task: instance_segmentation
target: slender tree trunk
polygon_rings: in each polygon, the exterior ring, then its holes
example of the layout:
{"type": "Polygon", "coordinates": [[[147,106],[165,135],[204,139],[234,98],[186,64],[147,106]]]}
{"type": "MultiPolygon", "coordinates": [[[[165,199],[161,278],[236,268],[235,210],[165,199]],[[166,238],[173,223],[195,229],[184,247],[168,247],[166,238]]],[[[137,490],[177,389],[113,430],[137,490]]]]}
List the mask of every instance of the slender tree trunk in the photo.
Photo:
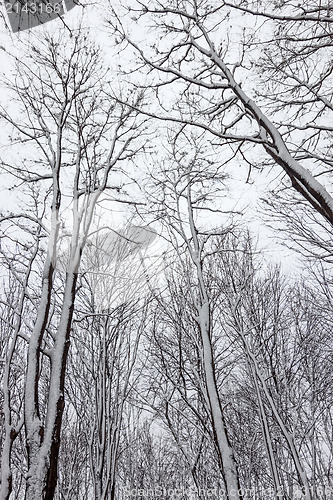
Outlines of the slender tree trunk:
{"type": "Polygon", "coordinates": [[[1,468],[1,479],[0,500],[9,500],[12,490],[12,472],[10,462],[12,447],[15,436],[16,435],[8,431],[8,426],[11,426],[11,421],[5,416],[6,421],[7,419],[6,430],[6,434],[3,446],[1,468]]]}
{"type": "Polygon", "coordinates": [[[305,500],[312,500],[312,496],[306,473],[302,463],[293,438],[282,419],[273,399],[267,386],[265,378],[261,372],[255,355],[248,349],[248,354],[251,360],[256,379],[260,381],[262,388],[275,419],[285,439],[298,475],[300,483],[304,491],[305,500]]]}
{"type": "MultiPolygon", "coordinates": [[[[23,312],[27,288],[33,262],[37,254],[38,248],[38,241],[36,247],[29,261],[29,263],[23,284],[22,283],[23,288],[18,306],[16,323],[12,341],[6,357],[3,386],[4,402],[5,437],[2,451],[1,462],[1,477],[0,500],[9,500],[12,490],[12,478],[11,461],[12,447],[15,440],[23,423],[19,423],[15,429],[12,422],[11,405],[10,374],[12,360],[15,350],[19,333],[20,332],[23,312]]],[[[38,238],[39,233],[37,233],[38,238]]]]}
{"type": "Polygon", "coordinates": [[[284,497],[283,490],[280,481],[277,468],[274,451],[272,446],[272,442],[268,423],[263,401],[261,396],[260,389],[258,383],[257,377],[252,365],[251,364],[252,377],[253,375],[256,391],[259,408],[259,414],[262,428],[262,432],[269,463],[270,468],[274,486],[275,493],[275,497],[279,499],[284,497]]]}
{"type": "Polygon", "coordinates": [[[209,299],[204,279],[201,258],[201,250],[195,225],[191,195],[190,182],[187,191],[187,199],[188,211],[191,234],[193,241],[193,248],[190,244],[185,235],[185,237],[191,258],[196,268],[200,298],[200,303],[197,304],[198,316],[197,320],[199,325],[203,349],[203,364],[207,391],[214,435],[219,456],[222,474],[225,482],[228,500],[241,500],[239,476],[233,450],[228,437],[226,426],[218,390],[214,365],[214,358],[212,346],[209,299]]]}
{"type": "Polygon", "coordinates": [[[227,499],[241,499],[238,473],[233,451],[229,441],[222,408],[218,392],[214,367],[214,362],[210,334],[210,314],[208,301],[201,306],[199,317],[199,321],[201,336],[203,347],[203,361],[206,383],[214,434],[219,455],[223,475],[227,490],[227,499]]]}
{"type": "Polygon", "coordinates": [[[46,327],[50,306],[50,301],[52,285],[53,267],[51,260],[48,258],[45,264],[41,298],[41,301],[35,326],[30,339],[29,346],[27,374],[25,388],[25,416],[26,442],[28,457],[28,468],[26,498],[28,500],[37,499],[37,496],[32,496],[33,491],[40,492],[39,500],[43,499],[42,492],[44,488],[42,478],[37,474],[38,466],[38,459],[39,451],[43,441],[44,428],[40,418],[38,403],[39,358],[42,339],[46,327]]]}
{"type": "Polygon", "coordinates": [[[50,461],[47,473],[47,485],[46,489],[45,500],[53,500],[54,495],[57,482],[57,470],[60,442],[60,434],[61,430],[63,413],[65,404],[64,397],[64,392],[66,368],[70,341],[70,333],[74,308],[75,297],[77,278],[77,273],[72,273],[66,283],[65,300],[65,308],[60,323],[56,345],[55,344],[56,361],[52,366],[51,373],[50,394],[51,404],[47,414],[51,417],[46,428],[46,432],[45,439],[52,435],[50,450],[50,461]]]}
{"type": "Polygon", "coordinates": [[[238,327],[244,348],[248,364],[250,368],[255,386],[259,409],[259,415],[262,429],[262,433],[264,441],[274,486],[275,496],[277,499],[284,498],[283,490],[280,481],[271,439],[270,431],[264,406],[261,394],[256,371],[251,355],[251,351],[245,335],[243,333],[241,327],[238,327]]]}

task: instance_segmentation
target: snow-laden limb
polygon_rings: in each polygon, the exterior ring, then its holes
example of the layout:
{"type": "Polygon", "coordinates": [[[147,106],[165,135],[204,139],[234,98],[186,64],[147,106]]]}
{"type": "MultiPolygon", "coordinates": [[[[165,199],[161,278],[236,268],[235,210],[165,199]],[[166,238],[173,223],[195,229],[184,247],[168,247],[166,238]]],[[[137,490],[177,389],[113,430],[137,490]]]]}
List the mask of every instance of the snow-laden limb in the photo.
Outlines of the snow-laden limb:
{"type": "MultiPolygon", "coordinates": [[[[242,8],[235,3],[224,2],[209,6],[204,2],[185,3],[170,0],[162,6],[157,2],[138,2],[137,18],[146,29],[152,21],[157,35],[163,33],[159,41],[139,41],[129,34],[132,27],[115,15],[109,20],[119,38],[132,48],[142,64],[137,69],[149,75],[151,85],[157,92],[156,107],[149,110],[143,106],[141,111],[160,120],[172,122],[189,128],[196,127],[220,139],[221,145],[238,143],[241,149],[244,143],[261,144],[270,159],[280,166],[290,179],[293,187],[328,221],[333,224],[333,197],[316,175],[319,169],[315,151],[308,152],[305,147],[310,135],[305,132],[303,140],[296,136],[290,136],[280,132],[269,112],[258,100],[250,96],[257,92],[256,85],[244,85],[243,79],[251,75],[247,68],[254,65],[250,52],[252,48],[251,44],[233,37],[228,20],[233,11],[242,8]],[[173,106],[169,110],[167,93],[163,94],[163,88],[169,89],[175,97],[173,106]],[[306,157],[304,163],[297,149],[297,142],[306,157]],[[307,167],[311,163],[311,172],[307,167]]],[[[332,21],[330,8],[325,16],[325,8],[315,2],[308,9],[300,5],[296,8],[291,2],[286,2],[286,16],[271,15],[276,22],[312,22],[315,30],[318,22],[326,34],[324,24],[332,21]],[[288,17],[287,13],[289,9],[298,11],[297,15],[288,17]]],[[[333,107],[325,96],[317,93],[323,83],[320,79],[306,89],[311,93],[309,100],[304,99],[304,114],[307,103],[318,101],[328,113],[333,107]]],[[[244,10],[255,17],[259,17],[263,14],[245,5],[244,10]]],[[[323,110],[314,108],[308,119],[323,115],[323,110]]],[[[296,127],[304,124],[303,115],[294,119],[296,127]]],[[[306,86],[306,82],[299,83],[295,78],[294,90],[306,86]]],[[[322,154],[319,161],[325,171],[326,155],[322,154]]],[[[332,73],[329,64],[323,79],[332,73]]],[[[274,10],[268,1],[266,11],[274,10]]],[[[131,4],[127,9],[135,11],[131,4]]],[[[250,28],[249,37],[253,35],[250,28]]],[[[292,99],[288,105],[293,106],[292,99]]]]}
{"type": "Polygon", "coordinates": [[[258,10],[247,5],[238,4],[235,2],[229,2],[224,0],[223,4],[232,8],[252,15],[266,18],[278,21],[294,21],[300,23],[305,21],[312,22],[333,23],[333,18],[328,15],[329,11],[329,7],[326,8],[319,3],[316,7],[304,4],[305,5],[300,4],[296,5],[292,3],[288,4],[286,1],[286,6],[283,10],[283,3],[282,6],[281,12],[277,9],[278,5],[274,6],[276,10],[273,10],[271,5],[267,5],[265,11],[264,9],[258,10]]]}
{"type": "Polygon", "coordinates": [[[244,106],[257,121],[260,135],[265,149],[270,155],[284,170],[291,179],[293,187],[303,195],[318,212],[322,215],[333,225],[333,198],[321,183],[305,168],[296,160],[291,155],[281,135],[277,129],[269,119],[252,99],[250,99],[237,82],[227,66],[217,54],[212,45],[209,52],[200,47],[200,51],[207,54],[216,64],[220,68],[227,79],[231,89],[232,89],[244,106]]]}
{"type": "Polygon", "coordinates": [[[205,49],[192,38],[192,43],[197,50],[213,61],[227,81],[230,88],[238,98],[246,110],[256,121],[258,125],[259,133],[263,146],[276,163],[280,165],[291,179],[293,187],[303,195],[318,212],[322,215],[333,225],[333,198],[319,181],[291,155],[280,133],[271,121],[254,101],[244,92],[231,71],[223,60],[217,53],[208,33],[202,25],[199,26],[210,49],[205,49]]]}

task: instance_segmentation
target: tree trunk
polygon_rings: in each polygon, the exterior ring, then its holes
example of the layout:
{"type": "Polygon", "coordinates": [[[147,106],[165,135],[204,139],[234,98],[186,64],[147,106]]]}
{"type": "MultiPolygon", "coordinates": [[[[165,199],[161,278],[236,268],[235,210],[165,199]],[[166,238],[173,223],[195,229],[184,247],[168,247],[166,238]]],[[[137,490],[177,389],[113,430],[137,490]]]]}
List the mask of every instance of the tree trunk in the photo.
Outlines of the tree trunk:
{"type": "Polygon", "coordinates": [[[240,489],[240,485],[238,477],[238,473],[233,451],[228,438],[225,422],[217,387],[215,373],[213,355],[210,334],[210,314],[208,302],[202,305],[199,317],[200,330],[203,347],[203,360],[206,383],[215,439],[219,454],[222,472],[226,486],[228,499],[241,499],[240,489]]]}
{"type": "Polygon", "coordinates": [[[60,435],[62,419],[64,407],[64,386],[66,367],[69,345],[69,337],[73,315],[77,273],[72,272],[67,275],[62,311],[55,345],[51,355],[51,373],[49,391],[49,398],[46,419],[45,429],[41,427],[34,429],[34,440],[29,440],[29,466],[27,483],[26,500],[53,500],[57,481],[57,466],[60,442],[60,435]]]}
{"type": "Polygon", "coordinates": [[[203,349],[203,365],[209,406],[213,427],[215,441],[219,456],[220,465],[223,478],[226,486],[228,499],[241,500],[239,479],[237,467],[233,451],[228,438],[226,426],[217,386],[214,364],[214,359],[211,340],[211,335],[210,312],[209,299],[204,281],[202,265],[200,254],[201,254],[197,231],[195,226],[192,202],[191,197],[191,188],[189,183],[187,191],[187,199],[188,211],[191,234],[193,241],[193,248],[190,244],[184,233],[185,239],[192,261],[196,268],[200,298],[200,304],[197,305],[198,314],[197,321],[199,325],[203,349]]]}

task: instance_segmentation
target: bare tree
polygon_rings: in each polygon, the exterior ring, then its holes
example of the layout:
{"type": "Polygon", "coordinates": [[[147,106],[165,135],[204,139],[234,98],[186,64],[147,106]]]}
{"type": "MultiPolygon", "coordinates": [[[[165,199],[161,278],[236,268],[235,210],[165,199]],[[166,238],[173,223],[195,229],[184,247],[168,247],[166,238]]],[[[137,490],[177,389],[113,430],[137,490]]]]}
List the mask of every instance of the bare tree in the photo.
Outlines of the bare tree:
{"type": "Polygon", "coordinates": [[[321,410],[315,416],[311,402],[318,394],[316,387],[324,382],[320,376],[309,378],[308,369],[319,357],[325,374],[328,353],[325,344],[328,318],[322,316],[315,304],[320,301],[316,291],[304,283],[293,283],[282,276],[281,271],[275,269],[262,273],[262,263],[256,256],[248,237],[244,239],[240,236],[236,239],[229,238],[215,247],[215,260],[211,277],[220,289],[219,306],[223,334],[239,340],[233,345],[239,349],[244,363],[244,381],[240,383],[239,375],[234,377],[235,387],[243,387],[239,398],[244,401],[244,396],[253,403],[261,425],[253,423],[253,434],[259,428],[276,494],[284,498],[302,491],[306,498],[317,497],[316,487],[324,487],[323,477],[315,471],[319,468],[323,472],[327,467],[322,465],[330,461],[329,454],[324,453],[323,432],[325,426],[322,422],[322,417],[327,418],[330,404],[321,393],[321,410]],[[312,345],[314,331],[318,332],[318,346],[312,345]],[[320,468],[316,458],[318,445],[321,450],[320,468]],[[310,439],[309,428],[316,434],[316,439],[310,439]],[[304,361],[313,355],[312,361],[304,361]],[[312,299],[306,298],[310,292],[312,299]],[[308,348],[309,342],[313,348],[308,348]]]}
{"type": "MultiPolygon", "coordinates": [[[[331,130],[324,117],[332,108],[328,84],[331,80],[331,57],[322,58],[321,50],[331,34],[332,12],[330,3],[324,6],[320,1],[311,2],[311,6],[294,6],[293,2],[281,2],[275,6],[268,0],[260,9],[256,7],[257,2],[243,4],[228,2],[208,4],[204,1],[171,1],[162,4],[158,1],[149,4],[142,2],[123,4],[123,8],[113,8],[108,20],[118,43],[123,42],[125,48],[131,47],[138,61],[137,70],[143,74],[155,92],[152,96],[153,105],[141,107],[141,112],[158,118],[162,121],[179,123],[188,128],[195,126],[207,132],[208,136],[225,150],[230,149],[251,168],[256,159],[246,153],[249,145],[260,145],[267,154],[261,162],[269,159],[280,166],[291,181],[292,185],[313,208],[332,224],[333,220],[333,206],[332,197],[326,186],[325,170],[330,171],[330,156],[324,153],[331,130]],[[262,87],[251,81],[259,79],[254,69],[261,57],[259,43],[265,43],[267,68],[270,93],[263,91],[264,98],[253,97],[262,87]],[[281,106],[293,109],[294,115],[285,117],[287,124],[281,123],[281,106]],[[136,34],[149,31],[153,33],[152,39],[144,39],[136,34]],[[132,18],[141,25],[141,30],[133,32],[132,18]],[[308,33],[315,41],[314,50],[308,45],[308,33]],[[266,26],[265,21],[273,24],[273,42],[271,45],[270,24],[266,26]],[[316,151],[319,133],[323,152],[316,151]],[[312,73],[317,75],[310,83],[305,75],[312,73]],[[256,30],[263,34],[259,41],[253,36],[256,30]],[[304,124],[304,115],[308,121],[315,121],[314,125],[304,124]],[[272,108],[266,109],[267,97],[272,103],[272,108]],[[316,70],[316,59],[320,58],[320,68],[316,70]],[[282,96],[280,102],[275,97],[280,91],[282,96]],[[318,174],[324,176],[325,180],[318,180],[318,174]],[[307,116],[308,104],[311,109],[307,116]]],[[[137,77],[135,84],[140,84],[137,77]]]]}
{"type": "MultiPolygon", "coordinates": [[[[2,108],[1,116],[13,129],[15,143],[25,146],[25,157],[18,166],[4,159],[3,168],[14,176],[17,185],[39,182],[47,194],[51,209],[45,217],[45,225],[49,225],[47,247],[42,274],[40,299],[36,315],[34,328],[28,339],[27,369],[24,393],[24,419],[28,464],[26,499],[53,499],[57,479],[57,467],[62,417],[64,408],[64,390],[67,358],[81,256],[86,242],[97,201],[103,192],[112,188],[110,181],[111,173],[119,163],[128,161],[143,145],[142,138],[138,144],[136,140],[140,134],[140,123],[128,108],[106,98],[103,66],[98,49],[82,30],[72,36],[62,31],[55,37],[47,36],[29,47],[28,62],[15,58],[17,75],[15,81],[9,83],[20,105],[21,117],[14,116],[2,108]],[[66,278],[61,289],[54,288],[56,274],[57,252],[62,218],[68,214],[71,221],[69,229],[70,245],[66,271],[66,278]],[[41,372],[47,374],[46,393],[41,399],[41,372]],[[72,209],[68,211],[66,199],[70,201],[72,209]]],[[[2,498],[7,499],[10,493],[10,481],[3,481],[2,486],[2,498]]]]}
{"type": "Polygon", "coordinates": [[[221,187],[225,178],[223,163],[216,165],[211,157],[202,147],[200,136],[180,131],[176,140],[171,142],[170,161],[165,163],[160,171],[156,173],[156,167],[150,175],[156,189],[151,195],[153,200],[159,200],[156,212],[157,217],[162,214],[166,229],[181,265],[186,273],[188,282],[187,287],[193,306],[193,316],[198,336],[197,340],[202,368],[202,381],[206,402],[213,429],[213,434],[228,498],[241,498],[237,467],[233,451],[229,440],[215,373],[215,364],[212,334],[213,328],[210,295],[205,276],[204,265],[204,248],[207,241],[214,234],[224,230],[198,229],[198,220],[211,210],[210,202],[221,187]]]}
{"type": "Polygon", "coordinates": [[[139,401],[152,411],[162,429],[167,429],[170,441],[178,448],[178,453],[182,459],[186,475],[181,481],[180,486],[186,491],[194,490],[199,498],[204,498],[208,490],[222,491],[225,487],[220,468],[219,453],[211,424],[211,416],[208,400],[202,356],[202,350],[196,317],[196,308],[192,301],[189,282],[194,283],[195,277],[187,258],[183,255],[180,263],[179,256],[172,253],[165,261],[164,288],[156,294],[153,304],[151,327],[147,330],[148,355],[150,363],[144,375],[147,380],[145,392],[138,397],[139,401]]]}
{"type": "MultiPolygon", "coordinates": [[[[45,210],[45,199],[40,199],[36,189],[32,186],[28,195],[29,202],[25,213],[19,213],[2,216],[2,225],[1,264],[3,272],[3,292],[1,296],[2,318],[2,327],[1,332],[2,346],[1,351],[3,368],[2,375],[2,407],[1,411],[4,421],[2,428],[3,434],[1,465],[1,493],[10,494],[13,482],[12,465],[15,456],[21,456],[21,473],[25,474],[24,453],[21,441],[17,448],[13,450],[14,443],[20,435],[24,424],[24,419],[22,414],[25,372],[26,368],[25,350],[33,325],[29,319],[33,316],[38,303],[39,291],[34,285],[34,281],[39,272],[43,257],[41,242],[46,233],[41,221],[45,210]]],[[[21,492],[19,480],[13,492],[14,498],[20,498],[21,492]]]]}
{"type": "Polygon", "coordinates": [[[141,298],[138,297],[135,276],[141,278],[137,269],[131,270],[129,261],[121,260],[127,252],[128,243],[126,239],[119,237],[110,248],[105,245],[105,238],[98,236],[94,245],[88,246],[82,262],[89,264],[89,271],[84,274],[81,289],[78,294],[77,311],[73,336],[73,346],[69,371],[69,380],[68,397],[75,412],[75,420],[85,424],[81,431],[86,444],[88,468],[91,484],[91,494],[98,500],[116,497],[116,475],[125,408],[140,375],[140,369],[137,365],[140,341],[145,324],[149,297],[143,293],[141,279],[141,298]],[[126,273],[126,280],[122,279],[126,273]]]}

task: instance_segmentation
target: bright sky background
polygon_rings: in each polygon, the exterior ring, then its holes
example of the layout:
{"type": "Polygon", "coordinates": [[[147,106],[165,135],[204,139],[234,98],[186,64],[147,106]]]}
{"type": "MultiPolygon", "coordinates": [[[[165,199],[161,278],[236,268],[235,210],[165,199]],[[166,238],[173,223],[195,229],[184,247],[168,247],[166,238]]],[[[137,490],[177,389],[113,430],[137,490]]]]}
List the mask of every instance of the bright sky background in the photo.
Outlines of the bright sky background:
{"type": "MultiPolygon", "coordinates": [[[[293,253],[280,245],[272,233],[264,227],[258,208],[259,198],[265,195],[270,188],[274,186],[277,176],[281,177],[280,166],[270,170],[266,167],[263,172],[254,174],[255,183],[245,184],[244,170],[237,172],[230,191],[232,198],[229,197],[228,204],[224,209],[244,210],[246,222],[258,237],[259,248],[262,249],[268,260],[275,262],[282,262],[283,268],[288,272],[298,274],[299,268],[293,253]]],[[[84,9],[77,7],[65,15],[64,20],[70,29],[76,26],[78,20],[83,18],[83,24],[91,29],[91,33],[102,46],[108,63],[111,68],[116,68],[120,61],[114,49],[112,51],[111,40],[107,33],[107,27],[103,21],[101,8],[93,5],[84,9]]],[[[37,32],[57,30],[63,25],[61,20],[52,21],[44,26],[39,27],[19,33],[14,34],[5,26],[4,19],[0,20],[0,65],[2,74],[7,75],[10,70],[10,62],[6,52],[13,49],[18,40],[32,40],[37,32]]],[[[12,196],[8,197],[8,193],[3,182],[0,189],[0,210],[15,210],[16,198],[12,196]]],[[[6,105],[6,94],[3,88],[1,94],[1,105],[6,105]]],[[[115,221],[120,218],[122,207],[118,207],[118,211],[114,212],[115,221]]],[[[236,26],[237,18],[229,22],[234,24],[233,35],[238,37],[236,26]]],[[[108,210],[105,216],[110,224],[110,215],[108,210]]],[[[3,144],[1,137],[0,144],[3,144]]]]}

